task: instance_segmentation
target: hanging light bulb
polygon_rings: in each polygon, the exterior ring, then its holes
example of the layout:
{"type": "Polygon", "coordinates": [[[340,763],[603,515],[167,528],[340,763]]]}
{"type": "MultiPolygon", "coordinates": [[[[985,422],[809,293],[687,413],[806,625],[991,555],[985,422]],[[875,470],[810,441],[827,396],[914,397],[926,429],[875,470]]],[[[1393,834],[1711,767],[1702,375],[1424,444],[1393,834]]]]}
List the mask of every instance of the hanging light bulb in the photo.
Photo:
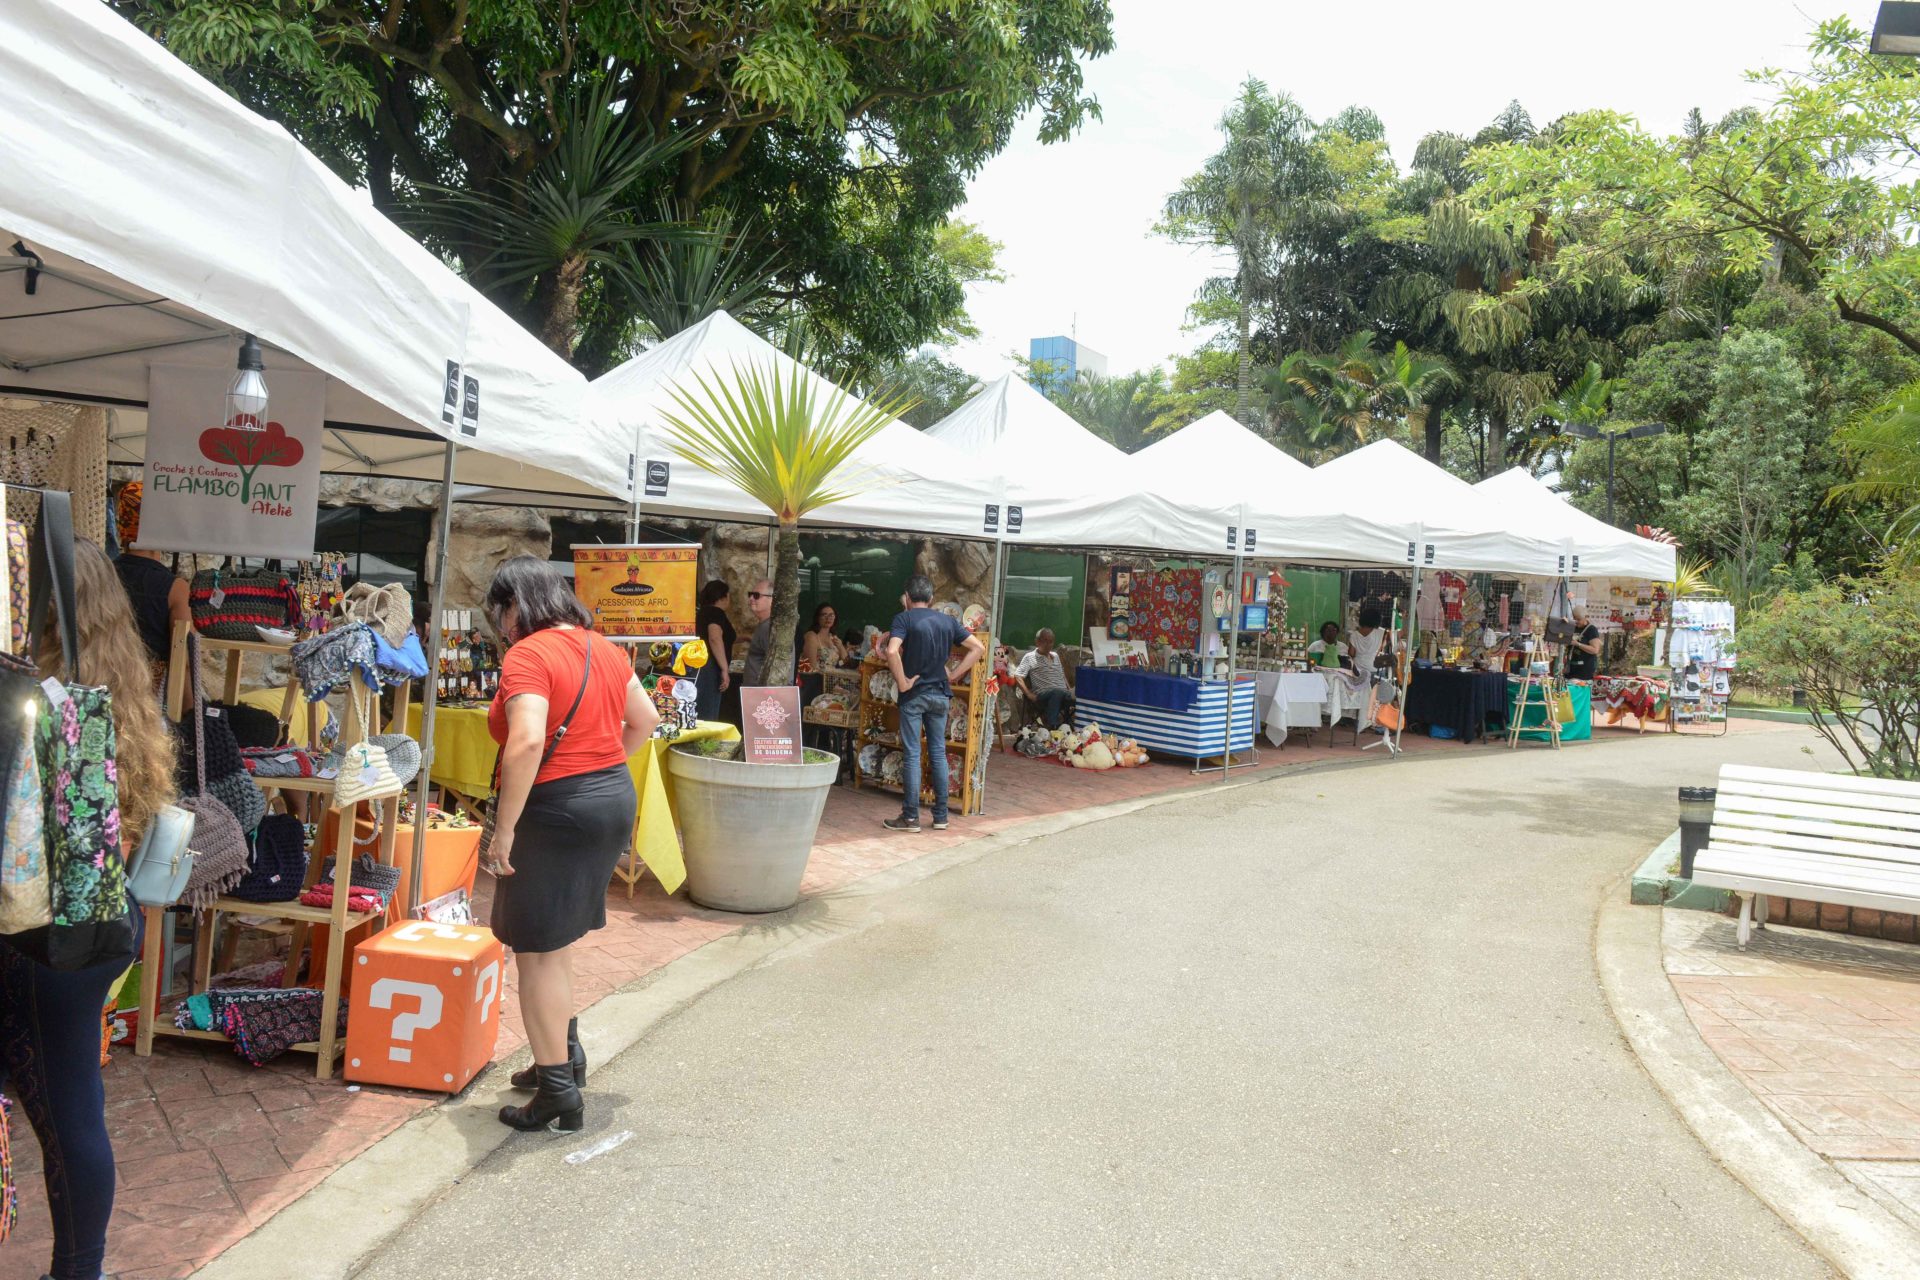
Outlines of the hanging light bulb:
{"type": "Polygon", "coordinates": [[[226,398],[226,424],[234,428],[257,431],[265,429],[268,403],[268,390],[263,374],[263,360],[259,342],[250,334],[245,334],[240,346],[235,377],[230,385],[226,398]]]}

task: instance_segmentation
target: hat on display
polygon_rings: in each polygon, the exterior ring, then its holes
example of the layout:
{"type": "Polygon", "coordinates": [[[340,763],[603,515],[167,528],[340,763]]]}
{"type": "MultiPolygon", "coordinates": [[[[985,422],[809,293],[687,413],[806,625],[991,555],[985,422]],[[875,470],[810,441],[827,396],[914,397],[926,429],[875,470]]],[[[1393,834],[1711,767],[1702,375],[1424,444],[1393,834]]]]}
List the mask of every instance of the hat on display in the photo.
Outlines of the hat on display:
{"type": "Polygon", "coordinates": [[[672,666],[673,675],[684,676],[691,670],[697,670],[705,666],[709,658],[707,645],[703,640],[695,639],[681,645],[676,653],[672,666]]]}
{"type": "Polygon", "coordinates": [[[648,647],[648,660],[655,673],[665,673],[672,668],[674,657],[674,646],[668,641],[655,641],[648,647]]]}

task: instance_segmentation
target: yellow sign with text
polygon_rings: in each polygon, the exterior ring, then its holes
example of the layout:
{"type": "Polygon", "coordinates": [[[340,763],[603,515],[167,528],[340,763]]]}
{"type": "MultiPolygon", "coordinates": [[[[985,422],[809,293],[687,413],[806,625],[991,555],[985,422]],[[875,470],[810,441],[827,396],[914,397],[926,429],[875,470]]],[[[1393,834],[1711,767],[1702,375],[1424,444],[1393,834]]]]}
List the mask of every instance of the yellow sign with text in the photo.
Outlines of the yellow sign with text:
{"type": "Polygon", "coordinates": [[[576,594],[592,616],[595,629],[611,639],[632,638],[694,637],[698,589],[698,546],[685,544],[653,545],[575,544],[573,548],[576,594]]]}

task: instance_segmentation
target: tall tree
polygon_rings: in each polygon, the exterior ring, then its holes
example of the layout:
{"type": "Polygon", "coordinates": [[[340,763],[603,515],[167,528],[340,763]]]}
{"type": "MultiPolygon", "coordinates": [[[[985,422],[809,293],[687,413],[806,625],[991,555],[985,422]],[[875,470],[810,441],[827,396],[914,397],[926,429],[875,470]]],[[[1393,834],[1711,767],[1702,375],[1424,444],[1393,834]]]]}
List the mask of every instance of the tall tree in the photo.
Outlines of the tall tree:
{"type": "MultiPolygon", "coordinates": [[[[1112,49],[1112,17],[1106,0],[898,0],[877,6],[705,1],[638,5],[605,0],[109,0],[247,104],[280,122],[389,213],[412,201],[432,206],[449,193],[522,204],[538,170],[568,142],[569,103],[604,90],[621,134],[682,149],[609,198],[644,222],[664,199],[691,213],[719,200],[764,228],[775,261],[774,296],[807,309],[878,360],[938,338],[964,307],[961,279],[938,250],[942,226],[964,197],[964,180],[1010,141],[1017,122],[1032,113],[1043,141],[1063,140],[1099,110],[1083,86],[1082,62],[1112,49]]],[[[632,322],[610,289],[611,263],[590,260],[577,290],[559,263],[531,282],[488,276],[502,246],[485,223],[430,240],[536,332],[590,364],[618,358],[632,322]]]]}
{"type": "Polygon", "coordinates": [[[1167,200],[1158,230],[1175,241],[1227,249],[1236,263],[1231,288],[1235,305],[1237,379],[1234,417],[1251,426],[1253,308],[1276,240],[1329,186],[1330,174],[1313,144],[1313,124],[1304,111],[1288,95],[1271,93],[1263,82],[1250,76],[1220,122],[1223,146],[1167,200]]]}
{"type": "Polygon", "coordinates": [[[1164,370],[1155,368],[1110,378],[1086,374],[1056,398],[1061,407],[1085,427],[1123,452],[1133,453],[1151,443],[1159,416],[1164,412],[1170,391],[1164,370]]]}
{"type": "Polygon", "coordinates": [[[1589,111],[1565,118],[1541,144],[1493,144],[1472,157],[1483,179],[1472,188],[1479,220],[1514,235],[1541,224],[1560,245],[1552,269],[1521,286],[1533,298],[1557,282],[1580,285],[1609,274],[1635,281],[1650,271],[1780,275],[1825,295],[1840,319],[1883,332],[1920,355],[1920,303],[1912,284],[1920,268],[1920,187],[1886,179],[1910,165],[1920,133],[1920,77],[1906,61],[1871,55],[1866,34],[1842,17],[1819,25],[1806,71],[1758,71],[1749,77],[1771,97],[1764,106],[1737,113],[1710,130],[1694,115],[1679,135],[1659,137],[1618,111],[1589,111]]]}

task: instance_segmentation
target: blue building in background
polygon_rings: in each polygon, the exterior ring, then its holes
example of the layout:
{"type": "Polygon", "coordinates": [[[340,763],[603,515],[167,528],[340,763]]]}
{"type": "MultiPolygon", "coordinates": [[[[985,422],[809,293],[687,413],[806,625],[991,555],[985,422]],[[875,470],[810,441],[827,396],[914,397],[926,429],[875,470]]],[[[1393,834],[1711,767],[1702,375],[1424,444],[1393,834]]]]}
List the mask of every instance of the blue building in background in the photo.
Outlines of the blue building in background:
{"type": "Polygon", "coordinates": [[[1030,339],[1029,359],[1034,367],[1029,382],[1044,393],[1052,395],[1071,386],[1083,373],[1103,378],[1107,372],[1107,361],[1105,356],[1066,336],[1050,336],[1030,339]]]}

